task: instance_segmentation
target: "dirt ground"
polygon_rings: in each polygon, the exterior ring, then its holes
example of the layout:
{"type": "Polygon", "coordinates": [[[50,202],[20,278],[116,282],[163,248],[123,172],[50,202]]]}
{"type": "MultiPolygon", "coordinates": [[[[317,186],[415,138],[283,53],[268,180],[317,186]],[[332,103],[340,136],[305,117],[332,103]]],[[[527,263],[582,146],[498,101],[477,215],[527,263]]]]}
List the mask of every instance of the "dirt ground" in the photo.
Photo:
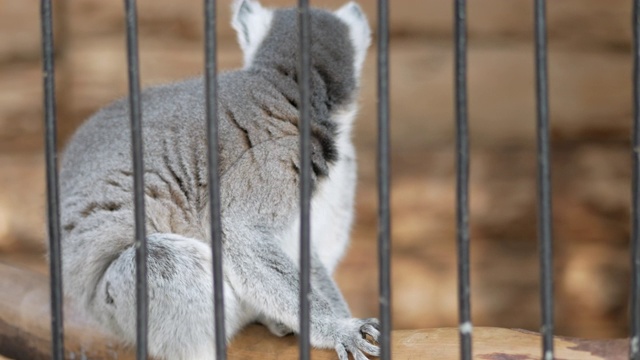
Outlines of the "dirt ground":
{"type": "MultiPolygon", "coordinates": [[[[629,268],[631,79],[630,8],[626,1],[566,0],[549,4],[549,54],[553,163],[554,250],[556,331],[560,335],[595,338],[624,337],[628,331],[629,268]]],[[[475,325],[525,328],[536,331],[539,327],[534,76],[531,1],[488,0],[469,3],[469,88],[471,139],[471,234],[472,314],[475,325]]],[[[455,326],[457,319],[455,239],[455,197],[451,22],[450,2],[395,0],[391,8],[392,240],[393,328],[401,329],[455,326]]],[[[44,271],[44,189],[42,145],[42,104],[37,2],[0,2],[0,261],[44,271]]],[[[126,70],[121,3],[95,0],[56,2],[57,84],[60,135],[62,144],[83,119],[108,102],[126,94],[126,70]]],[[[371,49],[364,70],[360,112],[354,136],[358,151],[359,171],[356,217],[351,248],[336,275],[356,316],[377,315],[377,238],[375,46],[371,49]]],[[[144,0],[139,2],[142,81],[146,86],[196,75],[203,71],[201,1],[144,0]]],[[[241,56],[228,23],[228,1],[220,1],[219,66],[221,70],[240,66],[241,56]]],[[[361,1],[374,27],[376,10],[373,1],[361,1]]],[[[336,8],[341,1],[328,0],[315,5],[336,8]]],[[[279,5],[294,2],[265,0],[264,4],[279,5]]]]}

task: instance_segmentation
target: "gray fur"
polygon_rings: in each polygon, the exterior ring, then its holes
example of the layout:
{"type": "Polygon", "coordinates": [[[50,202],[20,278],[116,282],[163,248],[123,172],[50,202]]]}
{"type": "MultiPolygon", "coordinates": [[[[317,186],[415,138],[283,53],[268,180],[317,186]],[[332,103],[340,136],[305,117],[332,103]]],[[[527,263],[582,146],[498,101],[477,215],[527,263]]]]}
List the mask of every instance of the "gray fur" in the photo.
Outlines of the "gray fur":
{"type": "MultiPolygon", "coordinates": [[[[271,26],[250,63],[245,69],[219,75],[219,108],[221,200],[226,329],[229,339],[249,322],[262,321],[276,336],[298,331],[298,278],[297,249],[291,246],[292,231],[297,231],[299,174],[297,52],[296,10],[275,10],[271,26]]],[[[142,95],[144,150],[146,222],[148,236],[149,348],[152,355],[166,359],[213,359],[213,300],[209,227],[204,84],[202,78],[146,89],[142,95]]],[[[128,101],[124,98],[97,112],[76,132],[63,155],[61,185],[65,293],[107,329],[129,343],[135,343],[135,256],[128,101]]],[[[336,229],[313,228],[311,323],[312,345],[336,349],[342,359],[347,351],[360,360],[367,353],[377,355],[378,348],[362,339],[363,333],[377,338],[377,319],[354,320],[331,275],[346,245],[352,214],[355,165],[348,133],[350,127],[339,113],[355,108],[358,75],[354,68],[354,47],[349,37],[349,26],[330,12],[313,9],[312,14],[312,152],[314,191],[313,221],[320,215],[330,220],[336,229]],[[345,181],[336,183],[332,176],[345,181]]],[[[243,13],[251,13],[249,6],[260,6],[253,1],[243,0],[239,7],[243,13]]]]}
{"type": "MultiPolygon", "coordinates": [[[[315,11],[311,19],[312,52],[311,93],[312,117],[315,122],[332,128],[331,119],[332,111],[354,100],[356,85],[353,50],[348,36],[344,36],[348,31],[347,25],[337,21],[331,13],[320,11],[315,11]]],[[[297,69],[299,62],[297,55],[299,45],[298,38],[298,31],[291,31],[297,28],[297,17],[295,8],[278,12],[274,16],[273,25],[268,36],[260,47],[250,68],[250,72],[264,72],[277,89],[288,99],[294,103],[298,103],[299,90],[297,84],[297,69]]]]}

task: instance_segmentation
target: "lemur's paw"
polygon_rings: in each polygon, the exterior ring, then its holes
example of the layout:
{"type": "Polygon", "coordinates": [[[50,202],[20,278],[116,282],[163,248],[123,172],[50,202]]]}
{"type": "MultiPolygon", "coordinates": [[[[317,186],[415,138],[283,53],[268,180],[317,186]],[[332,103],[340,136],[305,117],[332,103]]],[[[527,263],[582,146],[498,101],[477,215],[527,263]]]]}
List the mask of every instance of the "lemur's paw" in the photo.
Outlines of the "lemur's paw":
{"type": "Polygon", "coordinates": [[[380,335],[379,328],[379,322],[376,318],[362,319],[351,318],[349,319],[340,320],[341,323],[338,325],[339,333],[336,338],[336,344],[335,349],[340,360],[348,360],[348,355],[350,352],[355,360],[367,360],[366,354],[374,356],[379,356],[380,350],[377,344],[380,335]],[[371,337],[371,341],[367,340],[367,336],[371,337]]]}
{"type": "Polygon", "coordinates": [[[282,337],[293,334],[293,330],[291,329],[286,325],[280,322],[271,320],[269,321],[264,322],[264,325],[268,328],[271,333],[279,337],[282,337]]]}

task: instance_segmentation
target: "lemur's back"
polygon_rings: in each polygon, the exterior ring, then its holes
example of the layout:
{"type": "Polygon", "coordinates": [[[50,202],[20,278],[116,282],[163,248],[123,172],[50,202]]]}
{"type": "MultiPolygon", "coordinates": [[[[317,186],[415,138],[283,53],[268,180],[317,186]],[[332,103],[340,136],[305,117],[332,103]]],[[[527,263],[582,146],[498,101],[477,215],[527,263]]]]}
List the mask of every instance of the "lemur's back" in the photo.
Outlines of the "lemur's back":
{"type": "MultiPolygon", "coordinates": [[[[149,232],[176,232],[187,236],[194,232],[193,220],[202,217],[207,207],[207,151],[204,82],[202,77],[181,82],[150,88],[142,93],[145,178],[149,213],[154,214],[153,208],[163,205],[161,200],[168,200],[167,204],[177,205],[181,213],[189,213],[189,226],[182,230],[179,219],[149,222],[149,232]]],[[[116,207],[131,207],[132,176],[131,141],[127,99],[121,99],[100,111],[84,124],[74,136],[64,154],[61,175],[63,204],[66,218],[91,213],[85,209],[92,204],[100,205],[105,196],[129,193],[116,207]]],[[[297,109],[285,100],[273,86],[261,76],[242,71],[222,74],[219,78],[219,92],[218,96],[220,141],[219,156],[222,177],[247,151],[259,144],[264,147],[272,146],[272,153],[286,151],[274,139],[297,136],[297,109]]],[[[174,214],[170,218],[180,218],[174,214]]],[[[69,231],[73,226],[65,226],[69,231]]]]}
{"type": "MultiPolygon", "coordinates": [[[[235,6],[234,24],[245,54],[246,68],[218,76],[219,146],[224,277],[227,333],[229,337],[249,322],[260,321],[278,336],[297,330],[298,273],[297,256],[299,167],[299,109],[296,10],[268,10],[251,0],[237,0],[235,6]]],[[[201,78],[146,89],[142,94],[145,196],[148,256],[149,316],[149,349],[153,356],[170,359],[213,359],[212,279],[209,240],[207,146],[204,83],[201,78]]],[[[314,345],[335,348],[342,359],[348,354],[377,353],[377,347],[362,339],[365,333],[377,338],[376,319],[354,320],[330,275],[348,243],[349,228],[352,218],[355,177],[354,151],[349,137],[356,106],[357,78],[369,40],[369,27],[359,7],[351,2],[336,12],[312,10],[312,44],[311,101],[313,206],[312,301],[312,335],[314,345]]],[[[103,108],[85,123],[72,138],[62,158],[61,187],[63,240],[62,246],[65,293],[86,309],[103,327],[131,343],[135,338],[135,261],[131,140],[127,98],[103,108]]]]}

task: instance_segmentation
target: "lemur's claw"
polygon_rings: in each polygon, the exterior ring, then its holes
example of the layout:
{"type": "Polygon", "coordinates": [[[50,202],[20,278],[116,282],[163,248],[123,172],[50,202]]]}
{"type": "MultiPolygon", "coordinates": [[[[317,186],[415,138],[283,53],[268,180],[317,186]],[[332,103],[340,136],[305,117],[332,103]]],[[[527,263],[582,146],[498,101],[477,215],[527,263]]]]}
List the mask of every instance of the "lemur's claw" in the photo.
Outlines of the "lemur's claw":
{"type": "Polygon", "coordinates": [[[338,337],[338,343],[335,348],[340,360],[348,360],[348,355],[350,352],[355,360],[369,360],[365,355],[379,356],[380,350],[377,344],[380,334],[377,328],[379,326],[378,320],[373,318],[369,319],[355,319],[353,318],[344,320],[340,327],[344,335],[338,337]],[[365,336],[370,336],[375,343],[370,342],[365,336]]]}

